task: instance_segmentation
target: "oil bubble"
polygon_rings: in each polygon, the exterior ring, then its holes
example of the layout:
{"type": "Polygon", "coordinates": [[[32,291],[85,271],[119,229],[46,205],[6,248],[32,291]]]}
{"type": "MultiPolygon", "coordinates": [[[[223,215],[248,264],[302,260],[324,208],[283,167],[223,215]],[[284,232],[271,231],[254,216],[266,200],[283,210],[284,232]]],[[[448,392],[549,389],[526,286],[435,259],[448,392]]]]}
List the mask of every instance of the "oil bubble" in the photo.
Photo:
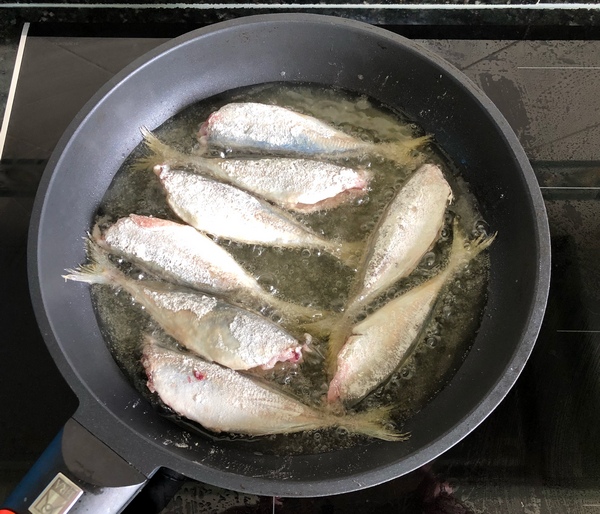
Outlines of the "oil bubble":
{"type": "Polygon", "coordinates": [[[408,380],[412,378],[414,374],[414,371],[412,367],[406,366],[400,370],[400,377],[405,380],[408,380]]]}
{"type": "Polygon", "coordinates": [[[485,221],[481,220],[476,220],[473,227],[472,233],[473,237],[486,236],[488,232],[488,227],[485,221]]]}
{"type": "Polygon", "coordinates": [[[331,303],[331,310],[335,312],[339,312],[343,310],[345,303],[344,298],[340,298],[333,300],[331,303]]]}
{"type": "Polygon", "coordinates": [[[346,427],[340,426],[336,428],[336,435],[343,437],[347,436],[349,434],[349,430],[346,427]]]}
{"type": "Polygon", "coordinates": [[[438,346],[440,338],[439,336],[428,336],[425,341],[426,345],[430,347],[430,348],[434,348],[438,346]]]}
{"type": "Polygon", "coordinates": [[[383,193],[383,197],[384,201],[388,202],[389,201],[395,196],[396,192],[395,188],[387,188],[383,193]]]}
{"type": "Polygon", "coordinates": [[[272,292],[276,291],[277,282],[278,282],[277,278],[274,274],[270,273],[265,273],[256,278],[260,281],[264,288],[272,292]]]}
{"type": "Polygon", "coordinates": [[[428,252],[423,256],[422,260],[422,264],[425,268],[430,269],[435,265],[436,261],[436,256],[435,252],[431,251],[432,252],[428,252]]]}
{"type": "Polygon", "coordinates": [[[397,427],[396,426],[393,422],[388,422],[383,425],[385,429],[389,430],[390,431],[395,431],[397,427]]]}

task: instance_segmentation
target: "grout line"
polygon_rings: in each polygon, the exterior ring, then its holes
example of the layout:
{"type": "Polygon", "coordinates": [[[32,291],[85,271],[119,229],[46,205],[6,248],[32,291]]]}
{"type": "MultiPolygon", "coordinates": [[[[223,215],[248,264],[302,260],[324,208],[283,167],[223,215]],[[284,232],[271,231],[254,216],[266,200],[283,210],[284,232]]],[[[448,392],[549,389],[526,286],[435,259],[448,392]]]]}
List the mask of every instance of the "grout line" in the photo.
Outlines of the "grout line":
{"type": "Polygon", "coordinates": [[[542,190],[596,190],[600,190],[600,187],[596,186],[540,186],[541,191],[542,190]]]}
{"type": "Polygon", "coordinates": [[[0,131],[0,160],[2,159],[8,128],[11,113],[17,84],[23,57],[25,45],[30,23],[24,23],[20,38],[14,67],[5,110],[1,128],[0,131]]]}
{"type": "Polygon", "coordinates": [[[538,3],[533,4],[446,4],[425,3],[419,4],[374,4],[316,3],[310,4],[286,3],[233,3],[229,4],[223,3],[143,3],[137,4],[103,3],[59,3],[55,2],[29,3],[14,2],[0,4],[0,8],[50,8],[54,9],[67,8],[108,9],[190,9],[201,10],[224,9],[313,9],[378,9],[402,11],[427,10],[470,10],[474,11],[481,10],[600,10],[600,4],[578,3],[538,3]]]}
{"type": "Polygon", "coordinates": [[[520,66],[516,68],[519,70],[600,70],[600,66],[520,66]]]}
{"type": "Polygon", "coordinates": [[[557,333],[586,333],[593,334],[600,333],[600,330],[566,330],[562,329],[564,330],[556,330],[557,333]]]}

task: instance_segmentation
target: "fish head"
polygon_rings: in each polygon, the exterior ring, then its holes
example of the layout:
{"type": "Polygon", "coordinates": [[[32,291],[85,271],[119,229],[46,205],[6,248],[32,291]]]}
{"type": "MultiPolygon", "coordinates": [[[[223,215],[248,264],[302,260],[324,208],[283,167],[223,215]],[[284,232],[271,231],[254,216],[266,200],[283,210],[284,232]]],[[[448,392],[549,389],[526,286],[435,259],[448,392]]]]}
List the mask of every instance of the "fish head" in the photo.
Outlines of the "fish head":
{"type": "Polygon", "coordinates": [[[202,123],[199,128],[197,136],[197,138],[199,142],[202,146],[207,146],[208,142],[209,126],[209,121],[212,116],[216,113],[213,113],[209,118],[209,119],[202,123]]]}

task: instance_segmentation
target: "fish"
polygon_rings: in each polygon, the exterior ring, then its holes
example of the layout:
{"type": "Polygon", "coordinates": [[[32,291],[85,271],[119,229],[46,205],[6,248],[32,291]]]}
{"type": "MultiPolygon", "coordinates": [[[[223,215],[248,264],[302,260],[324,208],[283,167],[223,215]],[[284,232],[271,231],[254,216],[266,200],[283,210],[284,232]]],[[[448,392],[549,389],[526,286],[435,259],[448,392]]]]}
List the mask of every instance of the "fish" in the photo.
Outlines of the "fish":
{"type": "Polygon", "coordinates": [[[412,151],[423,145],[430,139],[426,136],[382,143],[376,143],[356,138],[317,119],[280,106],[252,102],[228,103],[211,114],[200,127],[198,137],[201,146],[208,148],[230,149],[246,152],[263,152],[275,155],[295,155],[317,157],[321,159],[345,157],[361,157],[375,155],[390,159],[400,164],[410,163],[412,151]]]}
{"type": "Polygon", "coordinates": [[[366,250],[359,265],[359,272],[356,277],[343,315],[331,330],[328,347],[328,362],[329,368],[335,365],[335,358],[347,337],[354,320],[367,305],[392,285],[412,272],[417,266],[425,253],[431,249],[439,237],[444,223],[446,209],[453,198],[452,190],[438,165],[425,164],[414,173],[386,207],[365,245],[366,250]]]}
{"type": "Polygon", "coordinates": [[[88,264],[82,265],[76,270],[68,269],[64,279],[94,284],[103,284],[127,292],[157,322],[164,331],[186,348],[205,359],[235,370],[248,370],[254,368],[271,369],[278,362],[299,363],[302,359],[302,353],[312,341],[307,333],[303,344],[277,324],[264,317],[250,311],[232,305],[215,297],[174,287],[170,284],[132,279],[119,270],[110,260],[107,253],[91,240],[88,240],[88,264]]]}
{"type": "Polygon", "coordinates": [[[309,248],[327,252],[351,267],[356,264],[362,247],[362,242],[342,242],[325,239],[294,218],[288,213],[234,186],[182,170],[175,170],[165,165],[155,166],[155,171],[166,193],[167,202],[175,214],[184,221],[198,230],[216,237],[227,239],[242,243],[289,248],[309,248]]]}
{"type": "Polygon", "coordinates": [[[431,315],[436,301],[443,287],[450,282],[481,252],[488,248],[495,239],[497,234],[478,237],[475,241],[468,243],[465,235],[455,222],[453,241],[448,262],[445,269],[432,278],[387,303],[382,307],[352,327],[351,334],[337,356],[335,373],[330,383],[327,395],[327,402],[355,405],[390,377],[409,357],[419,340],[419,336],[431,315]]]}
{"type": "Polygon", "coordinates": [[[204,360],[198,357],[164,348],[153,336],[147,336],[144,342],[141,361],[147,376],[147,386],[150,391],[157,394],[161,401],[178,414],[216,433],[225,432],[255,436],[288,433],[342,426],[349,431],[388,441],[404,441],[408,436],[385,426],[387,410],[383,409],[354,415],[339,415],[329,411],[308,406],[272,385],[252,377],[204,360]]]}
{"type": "Polygon", "coordinates": [[[230,184],[266,200],[284,209],[301,213],[308,213],[332,209],[366,195],[373,174],[363,166],[355,168],[309,159],[279,157],[275,158],[248,158],[238,159],[208,158],[198,155],[184,153],[160,141],[156,136],[143,127],[142,132],[148,155],[138,160],[137,167],[150,168],[157,166],[168,166],[172,168],[191,169],[195,172],[230,184]]]}
{"type": "Polygon", "coordinates": [[[282,323],[294,323],[300,320],[318,319],[323,315],[322,311],[284,301],[265,291],[254,278],[250,276],[230,254],[211,239],[190,226],[152,217],[132,214],[128,217],[121,218],[102,232],[98,224],[93,229],[91,237],[98,246],[135,264],[167,281],[206,293],[222,297],[237,305],[259,311],[266,307],[272,309],[282,317],[282,323]]]}

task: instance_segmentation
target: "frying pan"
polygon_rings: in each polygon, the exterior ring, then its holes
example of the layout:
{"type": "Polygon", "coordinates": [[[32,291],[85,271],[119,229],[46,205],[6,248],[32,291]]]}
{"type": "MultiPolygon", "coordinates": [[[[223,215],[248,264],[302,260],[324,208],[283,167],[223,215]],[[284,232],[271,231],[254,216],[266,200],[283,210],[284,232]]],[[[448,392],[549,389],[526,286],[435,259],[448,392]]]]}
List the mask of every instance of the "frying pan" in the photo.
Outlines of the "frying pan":
{"type": "Polygon", "coordinates": [[[80,402],[76,413],[6,503],[17,511],[52,501],[90,512],[118,512],[157,470],[164,467],[205,483],[261,495],[310,497],[337,494],[372,486],[405,474],[430,461],[461,440],[489,415],[512,387],[528,359],[539,330],[547,298],[550,269],[549,233],[544,205],[537,182],[518,140],[496,107],[466,77],[442,59],[410,41],[379,28],[349,20],[316,15],[284,14],[247,17],[203,28],[174,39],[137,60],[107,83],[76,117],[60,141],[45,170],[36,199],[29,238],[29,270],[31,293],[38,322],[51,355],[80,402]],[[406,443],[374,441],[364,445],[323,454],[290,456],[258,455],[246,447],[189,434],[154,411],[121,373],[105,345],[86,285],[65,283],[60,274],[86,260],[82,238],[90,229],[95,212],[121,163],[141,141],[140,126],[157,127],[190,104],[234,88],[278,81],[300,82],[334,86],[365,95],[407,114],[423,128],[458,166],[480,204],[482,216],[499,236],[490,249],[491,265],[487,305],[473,347],[451,382],[403,427],[413,435],[406,443]]]}

